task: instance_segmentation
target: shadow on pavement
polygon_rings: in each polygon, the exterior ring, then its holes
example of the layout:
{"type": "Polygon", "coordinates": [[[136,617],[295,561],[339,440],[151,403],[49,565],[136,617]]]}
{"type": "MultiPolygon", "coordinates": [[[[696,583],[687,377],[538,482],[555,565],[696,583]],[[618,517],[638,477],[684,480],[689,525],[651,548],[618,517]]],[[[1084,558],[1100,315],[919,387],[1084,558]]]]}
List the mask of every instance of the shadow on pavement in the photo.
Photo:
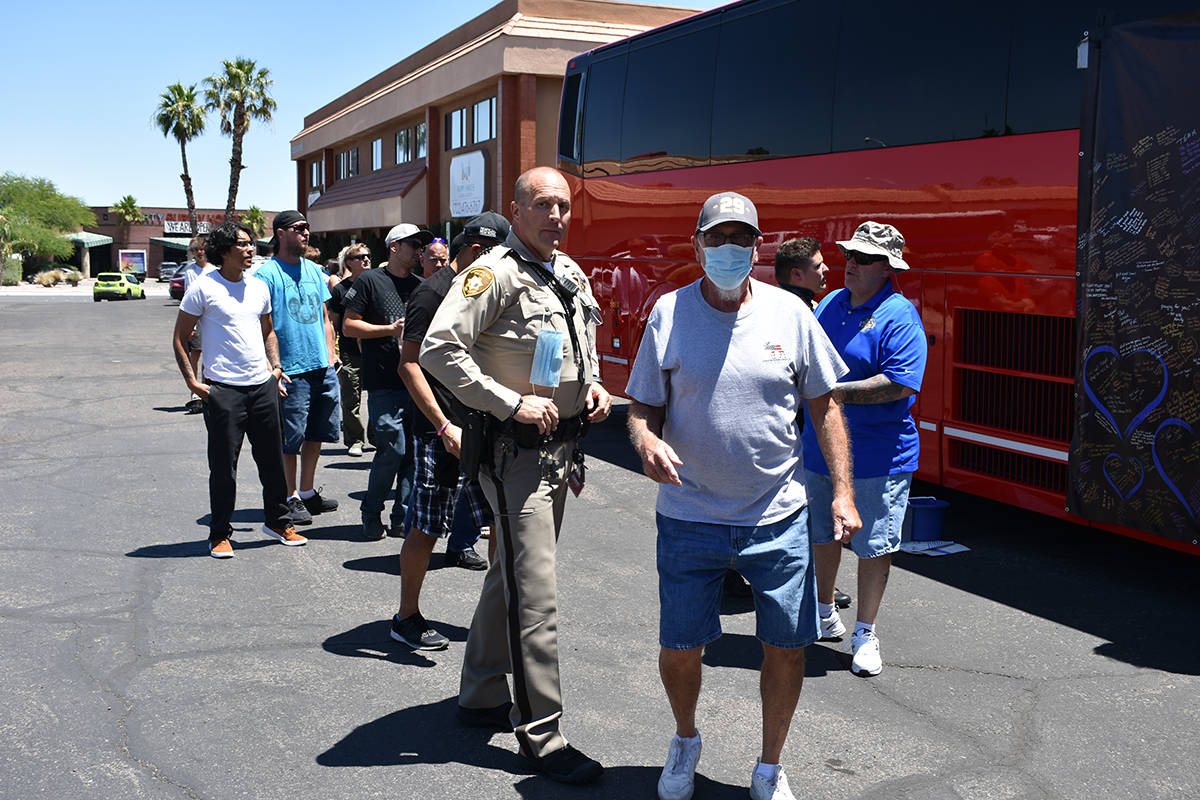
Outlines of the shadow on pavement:
{"type": "MultiPolygon", "coordinates": [[[[656,796],[656,787],[662,768],[646,766],[606,766],[600,781],[590,785],[565,787],[538,775],[531,776],[517,783],[514,787],[522,798],[529,800],[560,800],[564,797],[579,798],[650,798],[656,796]]],[[[743,800],[747,794],[747,786],[736,786],[712,780],[702,775],[703,766],[696,776],[694,796],[706,800],[718,800],[736,798],[743,800]]]]}
{"type": "MultiPolygon", "coordinates": [[[[322,464],[323,468],[343,470],[369,470],[372,463],[371,459],[364,458],[345,460],[329,461],[322,464]]],[[[339,458],[344,457],[344,453],[339,455],[331,456],[331,458],[339,458]]]]}
{"type": "MultiPolygon", "coordinates": [[[[202,540],[143,546],[125,554],[128,558],[183,558],[200,557],[209,558],[208,543],[206,538],[202,540]]],[[[235,552],[254,549],[275,544],[275,540],[266,538],[247,542],[239,541],[236,537],[232,540],[235,552]]]]}
{"type": "MultiPolygon", "coordinates": [[[[705,647],[702,661],[707,666],[745,669],[757,672],[761,667],[763,659],[762,643],[754,636],[747,634],[734,634],[726,632],[718,639],[705,647]]],[[[810,678],[822,677],[831,672],[846,672],[849,668],[849,657],[830,647],[814,645],[805,648],[805,677],[810,678]]]]}
{"type": "Polygon", "coordinates": [[[322,528],[318,518],[314,518],[314,525],[297,527],[297,532],[312,540],[329,540],[358,542],[362,541],[362,524],[336,525],[322,528]]]}
{"type": "Polygon", "coordinates": [[[154,411],[170,413],[188,412],[188,409],[186,405],[179,405],[181,406],[159,407],[152,407],[154,411]]]}
{"type": "Polygon", "coordinates": [[[1196,570],[1200,561],[1190,555],[935,486],[915,484],[912,495],[930,494],[951,502],[945,518],[945,538],[966,544],[972,551],[938,558],[897,553],[896,567],[1109,641],[1095,648],[1095,653],[1124,663],[1181,674],[1200,675],[1200,641],[1189,635],[1168,635],[1163,619],[1191,620],[1200,615],[1200,593],[1195,592],[1196,570]]]}
{"type": "Polygon", "coordinates": [[[400,576],[399,553],[391,553],[354,559],[344,562],[343,567],[349,570],[356,571],[378,572],[383,574],[400,576]]]}
{"type": "MultiPolygon", "coordinates": [[[[328,638],[321,644],[324,650],[337,655],[384,660],[392,663],[426,667],[436,666],[438,662],[428,656],[426,651],[413,650],[405,645],[390,638],[391,618],[361,624],[347,631],[328,638]]],[[[460,626],[449,624],[435,620],[430,620],[432,627],[452,641],[461,643],[466,641],[468,630],[460,626]]],[[[430,656],[443,651],[428,651],[430,656]]]]}

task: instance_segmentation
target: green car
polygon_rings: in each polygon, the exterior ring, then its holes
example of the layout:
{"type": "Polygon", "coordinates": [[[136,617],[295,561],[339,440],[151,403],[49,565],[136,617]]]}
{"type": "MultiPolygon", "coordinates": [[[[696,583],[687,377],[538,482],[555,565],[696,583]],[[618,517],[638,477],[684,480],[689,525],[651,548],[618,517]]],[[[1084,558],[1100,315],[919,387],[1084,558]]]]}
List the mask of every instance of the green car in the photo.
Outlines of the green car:
{"type": "Polygon", "coordinates": [[[136,275],[128,273],[101,273],[97,275],[93,293],[94,302],[99,302],[103,299],[145,299],[145,292],[136,275]]]}

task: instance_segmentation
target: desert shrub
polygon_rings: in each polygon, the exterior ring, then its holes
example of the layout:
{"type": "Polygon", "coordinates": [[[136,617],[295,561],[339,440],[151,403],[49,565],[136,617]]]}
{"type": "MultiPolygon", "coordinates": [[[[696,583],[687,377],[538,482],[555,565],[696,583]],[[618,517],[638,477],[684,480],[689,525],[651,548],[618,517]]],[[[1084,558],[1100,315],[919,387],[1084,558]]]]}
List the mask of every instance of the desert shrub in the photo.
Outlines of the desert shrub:
{"type": "Polygon", "coordinates": [[[2,277],[0,277],[0,285],[7,286],[14,286],[19,285],[22,275],[22,269],[23,263],[20,259],[13,257],[9,257],[4,263],[2,269],[2,277]]]}
{"type": "Polygon", "coordinates": [[[63,274],[61,270],[57,269],[51,269],[42,271],[36,274],[33,282],[44,287],[52,287],[63,280],[63,274]]]}

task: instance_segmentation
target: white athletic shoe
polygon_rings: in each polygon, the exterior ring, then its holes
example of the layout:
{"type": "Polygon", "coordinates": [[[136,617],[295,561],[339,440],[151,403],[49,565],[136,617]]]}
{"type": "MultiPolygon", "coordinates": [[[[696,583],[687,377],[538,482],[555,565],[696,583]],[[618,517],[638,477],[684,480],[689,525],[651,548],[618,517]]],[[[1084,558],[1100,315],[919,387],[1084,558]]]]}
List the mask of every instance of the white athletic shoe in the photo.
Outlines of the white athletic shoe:
{"type": "Polygon", "coordinates": [[[701,753],[702,744],[699,734],[693,740],[683,739],[676,735],[671,742],[667,761],[659,780],[657,790],[659,800],[690,800],[694,792],[695,772],[701,753]]]}
{"type": "Polygon", "coordinates": [[[757,770],[758,763],[756,763],[755,770],[752,774],[751,784],[749,793],[752,800],[795,800],[782,767],[778,771],[774,780],[770,780],[762,776],[757,770]]]}
{"type": "Polygon", "coordinates": [[[861,633],[856,631],[851,638],[851,645],[853,654],[851,664],[851,671],[856,675],[864,677],[878,675],[882,670],[882,662],[879,641],[873,630],[868,630],[861,633]]]}
{"type": "Polygon", "coordinates": [[[829,617],[820,618],[820,637],[822,640],[833,639],[840,639],[845,635],[846,629],[835,607],[829,617]]]}

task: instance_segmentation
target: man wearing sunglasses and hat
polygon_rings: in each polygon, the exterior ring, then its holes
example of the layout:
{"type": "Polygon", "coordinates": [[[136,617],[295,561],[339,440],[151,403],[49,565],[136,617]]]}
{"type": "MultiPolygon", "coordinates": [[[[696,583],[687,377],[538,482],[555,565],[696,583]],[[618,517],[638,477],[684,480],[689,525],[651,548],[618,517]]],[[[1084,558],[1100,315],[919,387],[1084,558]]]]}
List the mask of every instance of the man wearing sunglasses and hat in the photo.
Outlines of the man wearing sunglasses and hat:
{"type": "Polygon", "coordinates": [[[675,731],[658,785],[659,800],[690,799],[702,746],[696,718],[704,648],[722,635],[719,611],[722,577],[731,565],[748,581],[755,597],[756,633],[764,651],[760,679],[763,732],[760,755],[749,780],[752,800],[794,800],[779,760],[805,678],[804,648],[820,638],[808,519],[817,499],[806,496],[796,417],[802,405],[808,407],[838,488],[819,502],[840,535],[854,534],[859,525],[853,499],[845,427],[831,391],[846,368],[800,298],[750,277],[762,240],[755,204],[737,192],[720,192],[704,202],[692,241],[704,277],[659,299],[651,312],[628,383],[630,436],[648,476],[660,484],[656,507],[660,618],[660,675],[674,715],[675,731]]]}
{"type": "MultiPolygon", "coordinates": [[[[814,314],[850,370],[832,391],[844,409],[851,440],[855,499],[864,525],[849,541],[859,559],[857,620],[851,637],[853,674],[865,677],[880,674],[882,662],[875,626],[894,552],[900,547],[901,527],[919,454],[918,432],[910,410],[921,387],[927,353],[926,337],[917,308],[891,286],[893,273],[910,269],[903,257],[904,238],[894,226],[868,221],[861,224],[849,240],[836,242],[846,259],[845,288],[824,297],[814,314]]],[[[842,549],[827,515],[830,478],[815,437],[807,427],[802,437],[807,484],[813,500],[810,521],[815,560],[822,639],[842,638],[846,631],[835,606],[833,592],[842,549]]]]}
{"type": "MultiPolygon", "coordinates": [[[[403,537],[405,520],[412,489],[413,457],[409,436],[412,410],[411,397],[398,372],[400,360],[400,338],[404,332],[406,300],[422,282],[414,273],[418,266],[422,248],[433,240],[433,234],[409,222],[393,226],[386,237],[389,258],[386,267],[363,272],[345,294],[343,328],[345,335],[359,338],[363,359],[362,383],[368,394],[368,422],[376,449],[368,479],[368,486],[360,507],[365,540],[378,540],[387,535],[381,517],[387,497],[395,486],[390,531],[393,536],[403,537]]],[[[440,634],[427,627],[423,632],[442,646],[440,634]]]]}

